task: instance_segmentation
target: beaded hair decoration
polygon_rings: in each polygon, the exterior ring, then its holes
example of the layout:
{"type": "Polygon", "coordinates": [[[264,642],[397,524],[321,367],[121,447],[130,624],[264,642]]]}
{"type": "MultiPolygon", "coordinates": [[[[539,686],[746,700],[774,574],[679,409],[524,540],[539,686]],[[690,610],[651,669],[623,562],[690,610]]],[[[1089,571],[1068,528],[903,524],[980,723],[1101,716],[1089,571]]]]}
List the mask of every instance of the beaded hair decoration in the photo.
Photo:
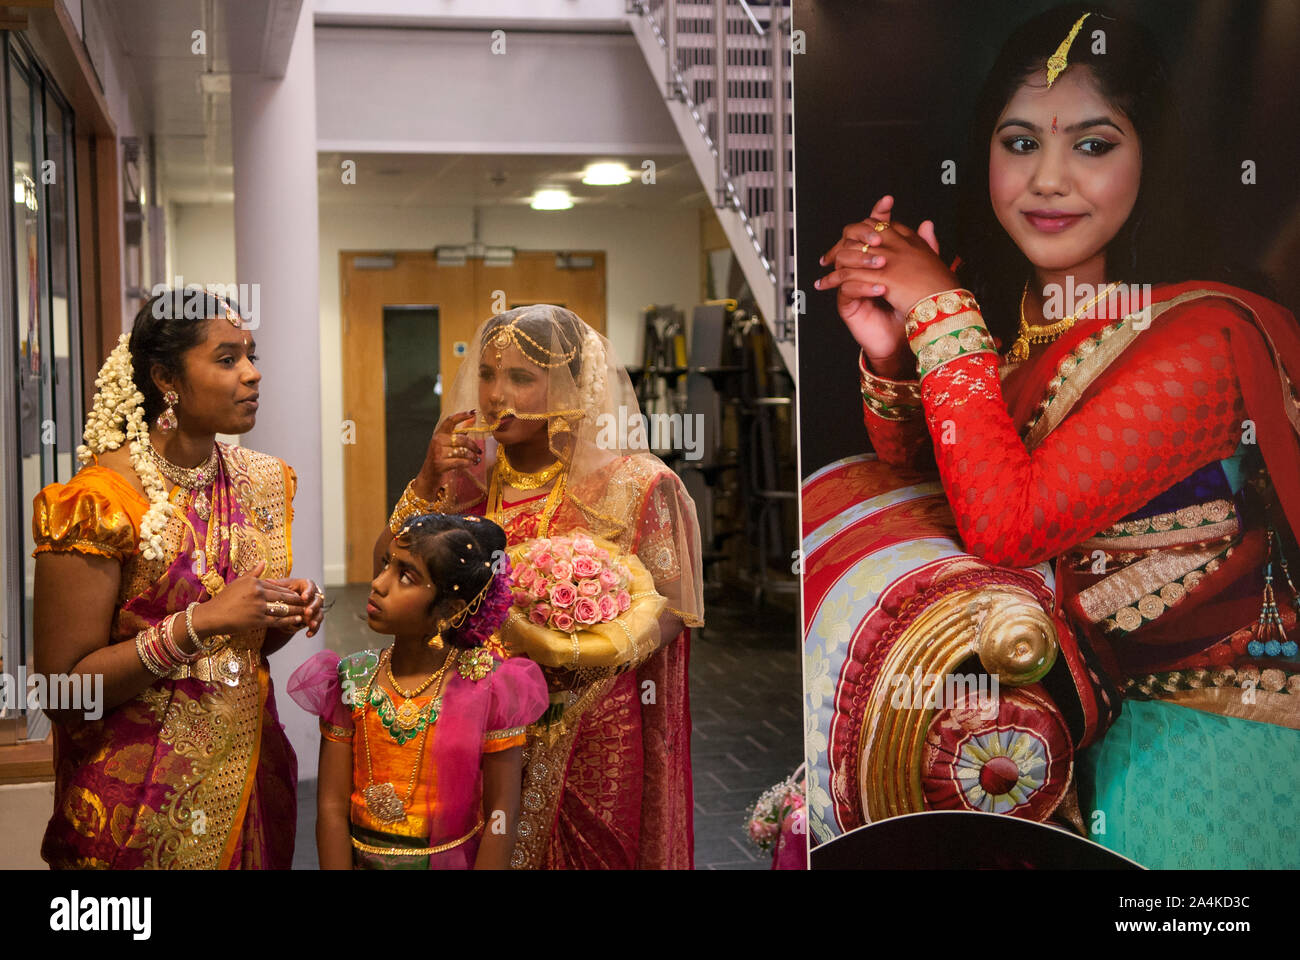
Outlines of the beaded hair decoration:
{"type": "Polygon", "coordinates": [[[1068,54],[1084,22],[1092,13],[1085,13],[1076,21],[1068,34],[1052,55],[1048,58],[1046,67],[1047,85],[1049,90],[1060,74],[1068,67],[1068,54]]]}
{"type": "Polygon", "coordinates": [[[554,351],[536,341],[519,326],[518,318],[512,318],[493,332],[489,342],[498,353],[513,345],[527,358],[540,366],[549,368],[568,364],[576,355],[580,348],[580,344],[574,344],[566,351],[554,351]]]}
{"type": "MultiPolygon", "coordinates": [[[[500,569],[490,573],[488,580],[473,599],[448,620],[446,626],[457,630],[455,646],[473,648],[483,645],[499,627],[504,620],[513,601],[512,586],[512,566],[507,555],[500,558],[500,569]]],[[[394,538],[394,542],[405,547],[409,544],[411,534],[421,526],[424,517],[414,519],[405,525],[394,538]]],[[[484,565],[491,568],[492,562],[484,561],[484,565]]]]}

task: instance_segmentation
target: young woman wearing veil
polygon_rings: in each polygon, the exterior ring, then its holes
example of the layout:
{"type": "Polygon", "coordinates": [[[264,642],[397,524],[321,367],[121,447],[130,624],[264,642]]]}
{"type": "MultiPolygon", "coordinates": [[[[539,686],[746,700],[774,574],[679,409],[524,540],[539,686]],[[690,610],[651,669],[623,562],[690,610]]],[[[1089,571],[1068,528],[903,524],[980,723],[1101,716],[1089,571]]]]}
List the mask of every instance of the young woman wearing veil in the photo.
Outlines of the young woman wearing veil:
{"type": "Polygon", "coordinates": [[[1184,226],[1177,140],[1160,135],[1173,114],[1166,69],[1149,34],[1133,20],[1077,6],[1049,11],[1019,28],[1004,47],[982,92],[973,135],[974,202],[966,212],[961,266],[955,275],[941,258],[931,221],[912,229],[892,218],[893,199],[883,197],[867,220],[849,225],[821,263],[834,269],[815,285],[837,290],[839,313],[861,346],[865,422],[880,460],[900,466],[935,463],[966,550],[987,561],[1015,568],[1055,560],[1058,605],[1067,623],[1052,692],[1070,725],[1084,817],[1107,826],[1093,838],[1147,866],[1296,866],[1300,779],[1300,693],[1288,559],[1296,560],[1293,535],[1300,527],[1300,416],[1292,384],[1300,374],[1300,339],[1291,313],[1253,292],[1205,279],[1196,254],[1214,239],[1212,217],[1184,226]],[[1053,314],[1050,298],[1083,283],[1092,289],[1053,314]],[[1119,283],[1153,285],[1137,297],[1110,298],[1119,283]]]}
{"type": "MultiPolygon", "coordinates": [[[[553,705],[546,722],[531,729],[526,747],[521,816],[512,864],[515,868],[689,868],[692,864],[692,803],[687,672],[689,628],[703,625],[699,532],[694,505],[676,475],[648,451],[637,401],[627,374],[608,342],[568,309],[537,304],[493,316],[477,332],[444,403],[453,411],[434,432],[423,467],[407,488],[376,548],[381,557],[395,525],[420,512],[471,513],[489,517],[505,529],[511,547],[533,540],[586,532],[641,560],[667,604],[648,636],[634,638],[635,655],[617,670],[584,668],[580,651],[574,650],[575,669],[550,672],[553,705]]],[[[506,649],[518,652],[518,632],[509,619],[500,633],[506,649]]]]}

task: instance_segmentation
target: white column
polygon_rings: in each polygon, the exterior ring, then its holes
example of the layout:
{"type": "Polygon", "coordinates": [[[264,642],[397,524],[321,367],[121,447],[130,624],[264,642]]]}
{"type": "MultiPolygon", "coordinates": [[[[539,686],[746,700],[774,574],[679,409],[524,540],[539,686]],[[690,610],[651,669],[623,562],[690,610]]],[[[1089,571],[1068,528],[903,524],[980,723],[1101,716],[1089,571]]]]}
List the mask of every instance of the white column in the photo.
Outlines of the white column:
{"type": "MultiPolygon", "coordinates": [[[[252,73],[235,73],[232,79],[232,141],[234,165],[234,222],[238,284],[258,284],[258,324],[255,335],[263,378],[257,427],[242,439],[247,446],[281,457],[295,469],[298,479],[292,532],[293,574],[323,583],[321,403],[315,72],[312,3],[303,3],[284,76],[272,80],[252,73]]],[[[298,758],[300,779],[316,778],[319,737],[317,721],[286,697],[285,686],[290,672],[323,646],[323,633],[309,639],[302,633],[270,659],[278,711],[298,758]]]]}

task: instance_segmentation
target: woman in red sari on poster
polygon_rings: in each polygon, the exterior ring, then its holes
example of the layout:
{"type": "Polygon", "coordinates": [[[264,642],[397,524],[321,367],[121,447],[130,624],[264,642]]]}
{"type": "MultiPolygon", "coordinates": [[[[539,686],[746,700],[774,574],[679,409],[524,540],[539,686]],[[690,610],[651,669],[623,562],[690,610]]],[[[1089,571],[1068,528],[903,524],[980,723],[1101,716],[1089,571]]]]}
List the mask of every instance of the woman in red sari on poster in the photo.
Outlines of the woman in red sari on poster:
{"type": "Polygon", "coordinates": [[[1069,724],[1084,818],[1109,825],[1093,838],[1148,867],[1295,867],[1300,856],[1295,823],[1300,809],[1300,691],[1290,570],[1300,523],[1300,414],[1292,383],[1300,374],[1300,339],[1291,313],[1263,296],[1204,277],[1190,248],[1204,247],[1213,222],[1183,227],[1176,159],[1157,127],[1171,116],[1167,74],[1149,34],[1132,20],[1071,5],[1036,17],[1008,40],[984,89],[974,129],[988,188],[965,213],[964,262],[952,271],[941,258],[932,221],[911,228],[893,219],[893,197],[882,197],[866,220],[848,225],[821,263],[832,269],[815,287],[836,290],[838,311],[860,345],[865,422],[879,459],[899,467],[936,465],[962,541],[975,557],[1013,568],[1054,560],[1058,604],[1071,629],[1048,687],[1069,724]]]}
{"type": "MultiPolygon", "coordinates": [[[[574,635],[572,663],[547,670],[552,706],[528,736],[518,835],[511,866],[520,869],[690,869],[693,859],[690,723],[687,678],[689,629],[704,623],[699,532],[694,505],[677,476],[650,453],[634,390],[610,343],[569,310],[537,304],[495,315],[478,329],[443,404],[451,413],[434,432],[422,470],[411,482],[377,544],[377,558],[390,542],[393,528],[415,513],[468,513],[487,517],[505,529],[510,549],[550,537],[588,534],[641,561],[667,605],[645,636],[631,636],[628,657],[614,667],[592,663],[574,635]]],[[[500,631],[505,653],[529,655],[524,633],[511,617],[500,631]]]]}

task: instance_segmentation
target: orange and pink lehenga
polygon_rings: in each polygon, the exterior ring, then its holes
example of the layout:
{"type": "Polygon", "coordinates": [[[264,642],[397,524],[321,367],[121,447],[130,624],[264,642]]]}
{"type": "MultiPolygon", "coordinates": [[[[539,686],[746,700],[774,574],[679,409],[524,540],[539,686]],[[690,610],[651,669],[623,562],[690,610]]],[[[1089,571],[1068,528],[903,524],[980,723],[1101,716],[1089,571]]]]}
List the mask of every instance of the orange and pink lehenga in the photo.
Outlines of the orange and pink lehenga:
{"type": "MultiPolygon", "coordinates": [[[[54,868],[156,869],[160,868],[287,869],[292,861],[296,816],[296,759],[279,721],[266,660],[261,651],[265,629],[233,634],[227,647],[178,669],[96,720],[77,719],[55,726],[55,806],[42,846],[42,857],[54,868]]],[[[109,643],[131,643],[136,634],[209,595],[200,577],[207,566],[228,583],[267,560],[265,578],[287,577],[291,568],[290,532],[296,476],[282,460],[247,449],[219,443],[219,468],[211,485],[193,492],[177,487],[170,494],[175,507],[163,534],[165,557],[146,560],[138,549],[139,525],[149,502],[119,474],[98,464],[85,467],[66,484],[50,484],[36,496],[33,522],[37,553],[68,550],[116,560],[122,564],[121,587],[109,643]]]]}

